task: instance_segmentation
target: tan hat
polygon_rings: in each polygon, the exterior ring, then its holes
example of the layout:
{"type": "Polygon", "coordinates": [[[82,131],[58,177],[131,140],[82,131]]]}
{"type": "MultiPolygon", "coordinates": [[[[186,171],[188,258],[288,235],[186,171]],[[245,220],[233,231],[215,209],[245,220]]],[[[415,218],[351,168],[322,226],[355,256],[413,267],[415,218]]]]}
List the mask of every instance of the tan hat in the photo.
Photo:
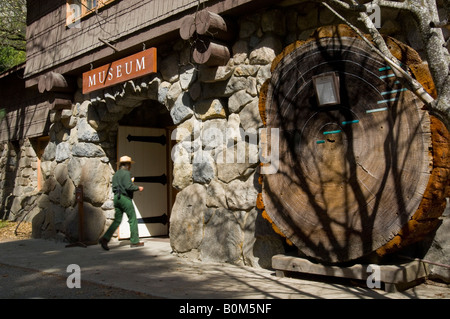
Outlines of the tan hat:
{"type": "Polygon", "coordinates": [[[136,162],[132,161],[131,157],[127,156],[122,156],[119,161],[121,163],[134,163],[136,162]]]}

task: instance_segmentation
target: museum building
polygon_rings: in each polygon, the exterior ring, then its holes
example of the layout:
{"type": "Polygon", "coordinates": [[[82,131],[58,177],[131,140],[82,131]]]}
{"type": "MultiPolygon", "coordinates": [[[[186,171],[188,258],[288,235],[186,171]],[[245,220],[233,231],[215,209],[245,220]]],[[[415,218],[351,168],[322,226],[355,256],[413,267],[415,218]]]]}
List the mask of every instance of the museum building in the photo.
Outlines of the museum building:
{"type": "MultiPolygon", "coordinates": [[[[31,0],[27,3],[27,59],[25,64],[0,75],[3,90],[1,96],[7,112],[0,128],[1,146],[0,172],[2,176],[1,213],[11,219],[25,218],[33,223],[33,237],[95,244],[115,217],[111,182],[120,157],[126,155],[133,158],[132,173],[136,184],[144,186],[144,191],[134,196],[141,237],[169,238],[174,252],[188,258],[270,268],[273,256],[298,250],[301,256],[328,263],[349,262],[373,255],[381,256],[425,237],[440,225],[445,206],[448,160],[438,161],[428,152],[439,143],[430,126],[440,124],[423,110],[423,104],[397,77],[391,66],[372,50],[370,45],[328,9],[315,1],[218,0],[61,0],[55,1],[31,0]],[[413,228],[415,241],[401,232],[408,226],[419,224],[426,219],[426,226],[413,228]],[[433,178],[439,179],[439,195],[428,187],[433,178]]],[[[403,11],[382,8],[379,28],[396,59],[433,95],[435,91],[412,20],[403,11]]],[[[125,218],[116,235],[119,240],[129,239],[129,228],[125,218]]],[[[360,28],[357,17],[349,13],[344,17],[360,28]]]]}

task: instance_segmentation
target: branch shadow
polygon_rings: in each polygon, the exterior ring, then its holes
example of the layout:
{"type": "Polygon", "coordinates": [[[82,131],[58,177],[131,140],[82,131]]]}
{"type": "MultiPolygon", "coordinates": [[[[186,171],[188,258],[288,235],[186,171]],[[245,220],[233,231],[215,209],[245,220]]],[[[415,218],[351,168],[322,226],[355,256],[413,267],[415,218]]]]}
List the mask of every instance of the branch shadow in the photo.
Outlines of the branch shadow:
{"type": "MultiPolygon", "coordinates": [[[[111,250],[105,253],[98,244],[85,248],[79,247],[65,248],[65,243],[38,239],[32,239],[0,243],[0,264],[36,270],[48,274],[57,275],[67,279],[72,273],[67,271],[69,265],[75,264],[81,267],[81,289],[66,289],[66,280],[62,280],[53,289],[62,293],[58,295],[43,295],[39,297],[53,299],[63,299],[84,296],[89,296],[89,283],[128,290],[153,298],[184,299],[334,299],[346,298],[357,299],[402,298],[417,298],[414,294],[408,291],[390,295],[382,291],[349,285],[344,282],[326,280],[322,281],[318,280],[312,281],[308,278],[293,279],[274,277],[272,270],[235,266],[230,264],[199,262],[190,262],[171,254],[170,243],[155,239],[146,240],[144,248],[132,249],[120,243],[110,245],[111,250]]],[[[2,287],[26,295],[36,287],[25,284],[25,278],[18,278],[10,287],[2,287]]]]}
{"type": "Polygon", "coordinates": [[[354,262],[366,257],[372,258],[375,250],[390,240],[410,218],[419,204],[413,195],[420,192],[424,179],[420,178],[423,168],[421,163],[412,163],[415,159],[422,160],[419,155],[426,152],[415,140],[423,131],[422,125],[426,121],[425,114],[420,114],[418,106],[393,76],[385,62],[375,56],[356,38],[337,37],[333,38],[318,38],[286,56],[275,68],[270,85],[272,90],[266,105],[266,112],[269,127],[280,129],[280,169],[274,176],[266,175],[264,179],[264,200],[270,217],[300,251],[300,254],[325,263],[354,262]],[[337,72],[340,82],[340,104],[332,106],[320,106],[317,101],[311,77],[322,73],[337,72]],[[406,176],[415,170],[419,171],[415,184],[406,176]]]}

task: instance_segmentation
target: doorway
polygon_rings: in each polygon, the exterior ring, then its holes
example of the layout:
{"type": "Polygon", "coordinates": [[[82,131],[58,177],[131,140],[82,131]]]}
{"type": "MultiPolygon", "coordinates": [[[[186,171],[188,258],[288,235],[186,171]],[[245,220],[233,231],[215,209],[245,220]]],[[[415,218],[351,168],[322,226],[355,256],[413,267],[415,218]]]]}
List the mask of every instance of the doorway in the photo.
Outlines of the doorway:
{"type": "MultiPolygon", "coordinates": [[[[117,136],[117,159],[125,155],[130,156],[135,163],[131,166],[131,174],[135,184],[144,187],[143,192],[135,192],[133,200],[138,221],[139,236],[143,238],[165,236],[169,236],[169,222],[171,209],[173,205],[172,166],[170,153],[172,145],[170,138],[172,127],[172,121],[166,108],[155,101],[146,101],[134,110],[120,121],[117,136]]],[[[118,239],[129,239],[130,233],[127,215],[124,214],[122,222],[118,230],[118,239]]]]}

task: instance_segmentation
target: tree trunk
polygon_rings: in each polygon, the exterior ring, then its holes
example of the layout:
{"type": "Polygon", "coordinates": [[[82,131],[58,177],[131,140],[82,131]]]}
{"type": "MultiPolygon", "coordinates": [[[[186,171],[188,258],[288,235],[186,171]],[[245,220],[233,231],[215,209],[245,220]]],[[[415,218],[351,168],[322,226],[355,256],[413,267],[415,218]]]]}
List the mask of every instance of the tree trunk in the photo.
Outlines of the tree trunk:
{"type": "MultiPolygon", "coordinates": [[[[445,186],[448,182],[450,165],[446,159],[449,148],[444,126],[435,125],[442,134],[433,134],[429,116],[416,96],[401,85],[389,66],[348,28],[341,26],[337,28],[322,28],[308,41],[291,45],[274,61],[272,78],[261,90],[260,106],[267,128],[280,128],[280,165],[277,173],[264,176],[260,207],[264,208],[265,214],[278,230],[305,255],[323,262],[347,262],[375,253],[380,255],[400,249],[434,229],[445,206],[445,186]],[[318,104],[312,77],[334,71],[339,77],[340,104],[324,106],[318,104]],[[437,146],[436,140],[445,141],[437,146]]],[[[423,71],[422,62],[415,51],[397,41],[388,39],[393,55],[405,64],[423,71]]]]}

